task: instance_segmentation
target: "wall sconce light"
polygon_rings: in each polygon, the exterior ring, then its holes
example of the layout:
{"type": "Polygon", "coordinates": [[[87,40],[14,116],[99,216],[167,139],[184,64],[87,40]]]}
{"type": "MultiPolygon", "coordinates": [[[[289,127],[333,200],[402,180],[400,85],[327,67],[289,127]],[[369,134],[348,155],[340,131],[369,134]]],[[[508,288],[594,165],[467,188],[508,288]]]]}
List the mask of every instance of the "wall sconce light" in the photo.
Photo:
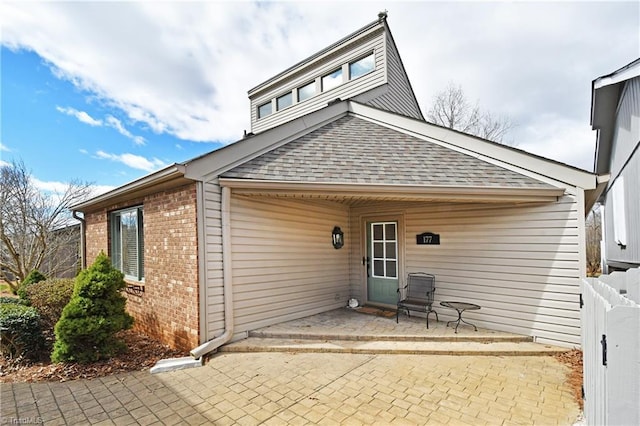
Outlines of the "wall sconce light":
{"type": "Polygon", "coordinates": [[[333,228],[332,235],[332,239],[333,247],[336,249],[340,249],[344,244],[344,234],[340,227],[336,226],[333,228]]]}

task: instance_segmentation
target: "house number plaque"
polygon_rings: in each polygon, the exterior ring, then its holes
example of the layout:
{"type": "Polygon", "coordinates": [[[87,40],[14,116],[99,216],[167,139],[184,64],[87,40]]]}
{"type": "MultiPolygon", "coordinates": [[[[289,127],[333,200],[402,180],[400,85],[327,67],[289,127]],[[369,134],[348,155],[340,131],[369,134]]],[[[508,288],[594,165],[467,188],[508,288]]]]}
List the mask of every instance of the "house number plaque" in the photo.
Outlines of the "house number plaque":
{"type": "Polygon", "coordinates": [[[440,245],[440,235],[429,232],[427,232],[420,234],[416,235],[417,241],[417,245],[440,245]]]}

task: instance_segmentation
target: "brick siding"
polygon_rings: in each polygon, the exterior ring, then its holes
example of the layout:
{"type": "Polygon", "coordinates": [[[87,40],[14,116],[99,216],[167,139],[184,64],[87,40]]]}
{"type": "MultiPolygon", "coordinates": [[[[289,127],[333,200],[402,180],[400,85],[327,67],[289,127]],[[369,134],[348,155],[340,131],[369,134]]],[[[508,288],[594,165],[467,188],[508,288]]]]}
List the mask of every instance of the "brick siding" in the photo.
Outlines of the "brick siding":
{"type": "MultiPolygon", "coordinates": [[[[109,220],[109,212],[143,204],[144,216],[144,293],[137,295],[127,293],[127,311],[136,318],[134,328],[175,348],[187,351],[199,345],[198,263],[196,209],[196,188],[194,184],[184,186],[156,193],[97,211],[85,214],[87,265],[90,265],[101,251],[111,255],[109,220]]],[[[140,284],[135,281],[129,284],[140,284]]]]}

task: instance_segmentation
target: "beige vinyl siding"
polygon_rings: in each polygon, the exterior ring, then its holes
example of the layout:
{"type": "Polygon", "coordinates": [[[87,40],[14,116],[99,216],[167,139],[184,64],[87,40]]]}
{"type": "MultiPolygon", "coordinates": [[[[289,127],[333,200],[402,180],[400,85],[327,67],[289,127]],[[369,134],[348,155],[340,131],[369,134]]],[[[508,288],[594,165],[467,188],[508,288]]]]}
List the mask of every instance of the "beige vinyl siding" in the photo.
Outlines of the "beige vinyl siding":
{"type": "Polygon", "coordinates": [[[423,119],[420,109],[401,61],[400,56],[390,34],[391,33],[387,33],[386,38],[387,65],[389,90],[384,94],[366,103],[372,106],[389,111],[399,113],[417,119],[423,119]]]}
{"type": "MultiPolygon", "coordinates": [[[[257,133],[284,123],[327,106],[329,102],[337,98],[346,99],[386,83],[386,56],[384,50],[383,32],[379,31],[362,40],[358,44],[336,52],[325,60],[309,68],[305,68],[288,79],[253,95],[250,100],[252,132],[257,133]],[[258,119],[257,114],[258,106],[317,79],[339,68],[343,65],[365,56],[374,51],[376,66],[374,71],[336,87],[326,92],[319,93],[304,101],[293,105],[281,111],[277,111],[266,117],[258,119]]],[[[320,89],[319,84],[316,89],[320,89]]]]}
{"type": "MultiPolygon", "coordinates": [[[[456,312],[439,306],[439,302],[445,300],[465,301],[482,305],[482,310],[465,313],[465,317],[480,327],[534,336],[541,341],[571,346],[580,344],[579,297],[579,282],[583,252],[579,236],[580,210],[575,198],[567,196],[555,204],[455,204],[441,203],[405,205],[395,213],[403,218],[405,235],[404,273],[422,271],[435,274],[437,286],[435,307],[442,320],[451,320],[456,312]],[[433,232],[440,235],[441,245],[416,245],[416,235],[425,232],[433,232]]],[[[363,295],[365,290],[363,269],[360,261],[351,264],[352,292],[363,295]]],[[[377,208],[356,208],[352,212],[352,225],[363,222],[362,216],[377,208]]],[[[353,258],[361,258],[363,247],[354,251],[353,258]]]]}
{"type": "Polygon", "coordinates": [[[206,298],[206,340],[209,340],[223,333],[225,327],[223,289],[222,233],[221,214],[221,187],[215,182],[204,183],[205,238],[206,298]]]}
{"type": "Polygon", "coordinates": [[[340,226],[348,236],[348,210],[341,205],[304,203],[300,201],[232,196],[231,209],[231,219],[235,328],[237,333],[292,319],[299,318],[346,305],[348,297],[349,239],[341,250],[334,249],[331,243],[331,233],[334,226],[340,226]]]}

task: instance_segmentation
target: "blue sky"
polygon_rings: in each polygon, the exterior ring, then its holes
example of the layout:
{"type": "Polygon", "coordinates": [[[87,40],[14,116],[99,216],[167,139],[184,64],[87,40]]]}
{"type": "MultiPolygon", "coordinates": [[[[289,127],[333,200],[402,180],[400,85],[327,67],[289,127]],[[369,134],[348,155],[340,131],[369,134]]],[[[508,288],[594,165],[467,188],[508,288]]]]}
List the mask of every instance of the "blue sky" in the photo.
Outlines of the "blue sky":
{"type": "Polygon", "coordinates": [[[47,63],[34,52],[23,50],[14,51],[2,46],[2,161],[22,160],[41,183],[64,183],[74,179],[86,181],[105,187],[115,187],[170,164],[183,161],[220,147],[222,143],[212,142],[206,143],[184,140],[167,133],[154,132],[146,123],[132,121],[123,112],[91,93],[78,88],[70,81],[57,77],[47,63]]]}
{"type": "Polygon", "coordinates": [[[42,189],[52,189],[74,178],[94,183],[102,191],[127,183],[162,167],[194,157],[240,138],[245,130],[250,130],[247,90],[377,18],[378,11],[388,9],[388,22],[421,107],[425,115],[434,96],[451,82],[462,87],[469,100],[497,115],[508,115],[516,125],[506,139],[518,148],[591,171],[596,136],[590,127],[591,81],[623,66],[640,56],[640,2],[627,2],[309,2],[5,2],[0,3],[1,58],[0,162],[23,160],[42,189]]]}

